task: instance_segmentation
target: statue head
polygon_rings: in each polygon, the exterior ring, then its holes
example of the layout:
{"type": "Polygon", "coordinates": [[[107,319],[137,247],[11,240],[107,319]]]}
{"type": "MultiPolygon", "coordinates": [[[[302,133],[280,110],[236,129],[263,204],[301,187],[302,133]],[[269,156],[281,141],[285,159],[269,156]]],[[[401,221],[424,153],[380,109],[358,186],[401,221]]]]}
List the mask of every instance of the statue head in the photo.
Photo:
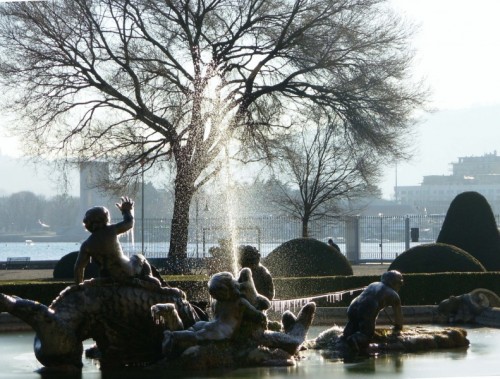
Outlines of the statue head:
{"type": "Polygon", "coordinates": [[[238,247],[238,257],[239,263],[241,267],[250,267],[259,265],[261,255],[258,250],[254,247],[250,245],[242,245],[238,247]]]}
{"type": "Polygon", "coordinates": [[[402,274],[398,271],[394,270],[390,270],[382,274],[381,278],[381,282],[387,285],[397,291],[399,291],[399,290],[403,284],[403,278],[402,274]]]}
{"type": "Polygon", "coordinates": [[[213,275],[210,279],[208,283],[208,287],[210,296],[217,300],[229,300],[234,299],[240,296],[239,285],[236,279],[231,273],[227,272],[221,272],[213,275]]]}
{"type": "Polygon", "coordinates": [[[97,206],[89,209],[85,214],[83,221],[85,227],[88,231],[93,232],[104,227],[110,223],[110,217],[109,212],[107,208],[101,206],[97,206]]]}

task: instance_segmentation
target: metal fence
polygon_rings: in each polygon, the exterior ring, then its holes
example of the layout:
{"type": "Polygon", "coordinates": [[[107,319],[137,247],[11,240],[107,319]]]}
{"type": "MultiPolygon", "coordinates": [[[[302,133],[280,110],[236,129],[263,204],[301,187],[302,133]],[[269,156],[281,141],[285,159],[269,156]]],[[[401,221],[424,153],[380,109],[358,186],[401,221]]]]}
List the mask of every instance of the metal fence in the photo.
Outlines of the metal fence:
{"type": "MultiPolygon", "coordinates": [[[[348,217],[331,217],[309,225],[310,237],[326,242],[331,237],[350,261],[366,262],[375,261],[390,262],[399,254],[413,246],[424,243],[435,242],[444,219],[444,215],[434,215],[430,216],[410,215],[412,216],[348,217]]],[[[287,217],[274,216],[238,218],[229,222],[227,219],[209,218],[190,220],[188,243],[188,256],[195,258],[210,257],[209,248],[218,245],[221,239],[231,239],[237,244],[249,244],[257,247],[264,257],[282,243],[301,236],[302,225],[299,220],[287,217]]],[[[170,231],[170,219],[145,219],[143,224],[138,218],[133,236],[129,238],[130,245],[125,244],[125,251],[143,251],[148,258],[166,258],[169,249],[170,231]]]]}

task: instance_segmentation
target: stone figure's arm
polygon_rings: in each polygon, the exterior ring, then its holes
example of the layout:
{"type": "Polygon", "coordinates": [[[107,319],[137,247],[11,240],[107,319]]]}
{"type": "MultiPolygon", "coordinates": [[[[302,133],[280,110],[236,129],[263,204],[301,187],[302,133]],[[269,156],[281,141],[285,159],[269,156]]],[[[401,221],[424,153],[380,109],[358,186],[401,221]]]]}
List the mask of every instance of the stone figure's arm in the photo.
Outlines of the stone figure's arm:
{"type": "Polygon", "coordinates": [[[90,255],[87,251],[85,245],[85,243],[83,243],[80,249],[74,268],[74,278],[76,283],[78,284],[83,282],[84,276],[84,271],[86,267],[90,261],[90,255]]]}
{"type": "Polygon", "coordinates": [[[275,292],[273,280],[271,275],[267,269],[265,269],[266,276],[265,274],[262,279],[265,285],[265,288],[267,288],[269,292],[268,294],[262,294],[269,298],[269,300],[272,300],[274,297],[275,292]],[[268,295],[272,296],[270,297],[270,299],[268,295]]]}
{"type": "Polygon", "coordinates": [[[392,306],[394,313],[394,318],[395,316],[394,323],[394,329],[400,331],[398,330],[402,330],[403,326],[403,318],[401,305],[401,301],[399,297],[399,295],[395,294],[394,297],[392,306]]]}
{"type": "Polygon", "coordinates": [[[246,299],[242,298],[240,300],[242,305],[244,308],[244,318],[250,321],[258,323],[266,324],[267,322],[267,316],[261,311],[257,309],[249,302],[246,299]]]}
{"type": "Polygon", "coordinates": [[[116,229],[117,234],[122,234],[133,228],[134,224],[134,219],[133,210],[134,202],[130,198],[126,197],[121,197],[121,203],[116,203],[116,205],[121,212],[123,216],[123,221],[115,224],[114,226],[116,229]]]}

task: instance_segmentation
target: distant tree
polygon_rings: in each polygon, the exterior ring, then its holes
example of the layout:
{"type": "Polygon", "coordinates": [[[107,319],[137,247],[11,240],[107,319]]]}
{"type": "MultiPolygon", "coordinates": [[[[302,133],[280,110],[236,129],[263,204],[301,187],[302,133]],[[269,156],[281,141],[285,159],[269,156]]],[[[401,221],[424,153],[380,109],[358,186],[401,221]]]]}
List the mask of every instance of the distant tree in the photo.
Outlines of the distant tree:
{"type": "Polygon", "coordinates": [[[21,120],[14,128],[30,154],[59,155],[80,161],[102,159],[114,164],[112,181],[122,181],[165,162],[173,162],[175,195],[169,257],[186,258],[189,206],[196,191],[220,170],[219,161],[230,141],[240,140],[243,153],[256,154],[262,152],[287,128],[286,119],[311,107],[319,107],[340,118],[351,139],[375,144],[377,149],[389,156],[401,156],[401,139],[411,127],[412,111],[422,105],[425,93],[411,82],[408,75],[411,59],[408,43],[412,33],[390,10],[385,0],[195,0],[62,0],[35,2],[9,2],[0,4],[0,78],[10,91],[5,109],[15,111],[21,120]]]}
{"type": "Polygon", "coordinates": [[[340,213],[339,204],[344,201],[370,195],[376,192],[375,183],[379,176],[380,170],[380,158],[373,147],[360,145],[353,147],[345,137],[343,129],[338,123],[323,121],[319,118],[302,120],[302,131],[283,138],[281,146],[276,152],[280,158],[273,161],[275,176],[281,180],[282,191],[274,200],[283,211],[302,221],[302,237],[309,237],[309,222],[340,213]]]}
{"type": "Polygon", "coordinates": [[[44,199],[36,195],[32,192],[26,191],[15,193],[9,196],[7,201],[8,207],[7,219],[11,225],[10,227],[11,231],[20,232],[25,232],[34,230],[38,226],[38,222],[43,214],[44,199]]]}
{"type": "Polygon", "coordinates": [[[169,191],[155,187],[152,182],[146,182],[143,188],[139,186],[137,187],[142,188],[136,191],[138,194],[135,199],[135,211],[136,217],[142,216],[142,189],[144,189],[144,213],[145,217],[150,219],[154,218],[158,219],[167,217],[172,215],[172,195],[169,191]]]}
{"type": "Polygon", "coordinates": [[[9,219],[8,198],[7,196],[4,196],[0,198],[0,231],[3,233],[7,233],[11,232],[11,225],[12,225],[9,219]]]}
{"type": "Polygon", "coordinates": [[[40,218],[42,222],[50,226],[50,230],[55,231],[62,230],[62,229],[75,227],[77,225],[82,225],[83,215],[80,214],[80,203],[78,198],[67,195],[57,195],[44,201],[43,212],[42,216],[40,218]]]}

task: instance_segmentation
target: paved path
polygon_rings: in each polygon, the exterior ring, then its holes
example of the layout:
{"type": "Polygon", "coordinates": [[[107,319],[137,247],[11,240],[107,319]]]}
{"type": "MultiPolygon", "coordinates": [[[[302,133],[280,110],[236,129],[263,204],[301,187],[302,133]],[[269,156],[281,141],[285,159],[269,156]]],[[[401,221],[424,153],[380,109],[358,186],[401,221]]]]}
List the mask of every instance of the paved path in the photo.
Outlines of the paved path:
{"type": "Polygon", "coordinates": [[[53,277],[53,270],[32,270],[26,269],[28,270],[0,270],[0,281],[23,280],[31,280],[51,278],[53,277]]]}

